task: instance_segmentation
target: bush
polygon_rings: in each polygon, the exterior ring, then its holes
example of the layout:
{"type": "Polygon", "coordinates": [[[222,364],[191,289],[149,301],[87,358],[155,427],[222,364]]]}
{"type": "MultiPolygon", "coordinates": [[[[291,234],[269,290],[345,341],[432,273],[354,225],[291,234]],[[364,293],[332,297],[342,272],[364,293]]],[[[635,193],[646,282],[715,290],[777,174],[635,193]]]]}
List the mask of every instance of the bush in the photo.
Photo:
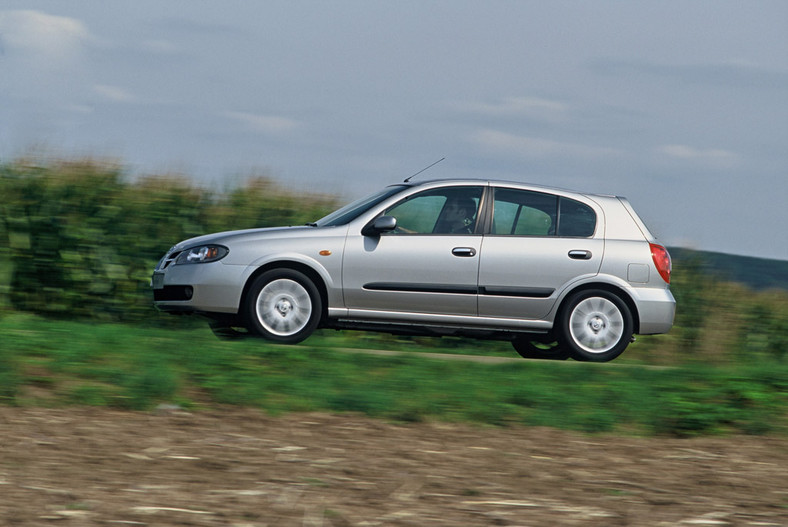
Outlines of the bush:
{"type": "Polygon", "coordinates": [[[244,228],[303,223],[319,218],[336,206],[333,198],[315,194],[296,195],[285,191],[266,178],[251,178],[242,186],[219,194],[194,186],[186,178],[169,176],[150,176],[131,182],[118,164],[86,159],[45,163],[23,160],[0,165],[0,191],[4,198],[0,206],[0,307],[64,318],[133,321],[157,319],[149,286],[152,269],[168,248],[179,241],[207,233],[244,228]]]}

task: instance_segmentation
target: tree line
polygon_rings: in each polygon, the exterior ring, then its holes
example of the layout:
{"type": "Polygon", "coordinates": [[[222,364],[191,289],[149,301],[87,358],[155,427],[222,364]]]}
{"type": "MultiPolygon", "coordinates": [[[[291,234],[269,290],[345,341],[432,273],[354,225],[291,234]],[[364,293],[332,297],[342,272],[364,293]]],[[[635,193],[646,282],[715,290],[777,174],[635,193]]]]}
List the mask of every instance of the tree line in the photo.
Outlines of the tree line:
{"type": "Polygon", "coordinates": [[[234,188],[221,192],[196,186],[183,176],[155,175],[132,179],[119,164],[89,159],[62,161],[19,160],[0,164],[0,308],[11,309],[55,317],[124,321],[138,321],[155,317],[149,285],[152,269],[168,248],[178,241],[207,233],[238,229],[301,224],[318,219],[336,207],[336,197],[327,195],[289,192],[267,177],[251,177],[234,188]]]}

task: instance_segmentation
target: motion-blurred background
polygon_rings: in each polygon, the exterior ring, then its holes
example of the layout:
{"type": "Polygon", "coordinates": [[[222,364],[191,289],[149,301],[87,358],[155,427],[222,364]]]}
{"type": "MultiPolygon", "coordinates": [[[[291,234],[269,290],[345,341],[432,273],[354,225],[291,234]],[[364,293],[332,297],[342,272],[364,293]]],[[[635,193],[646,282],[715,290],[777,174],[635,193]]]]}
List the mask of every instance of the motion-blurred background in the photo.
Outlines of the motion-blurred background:
{"type": "Polygon", "coordinates": [[[687,435],[723,432],[767,433],[785,429],[788,337],[788,178],[788,4],[779,1],[611,2],[213,2],[6,0],[0,8],[0,360],[0,399],[11,405],[78,404],[147,409],[163,403],[190,406],[229,402],[277,411],[308,410],[352,411],[403,420],[439,419],[550,425],[588,430],[687,435]],[[160,315],[152,307],[148,281],[155,262],[177,241],[213,231],[305,223],[364,193],[401,180],[445,155],[446,160],[418,177],[485,177],[517,180],[627,196],[650,228],[674,252],[673,290],[678,302],[676,325],[669,335],[640,339],[612,366],[522,361],[496,365],[343,354],[336,349],[355,348],[514,356],[508,344],[326,332],[288,351],[263,342],[218,342],[199,322],[160,315]]]}

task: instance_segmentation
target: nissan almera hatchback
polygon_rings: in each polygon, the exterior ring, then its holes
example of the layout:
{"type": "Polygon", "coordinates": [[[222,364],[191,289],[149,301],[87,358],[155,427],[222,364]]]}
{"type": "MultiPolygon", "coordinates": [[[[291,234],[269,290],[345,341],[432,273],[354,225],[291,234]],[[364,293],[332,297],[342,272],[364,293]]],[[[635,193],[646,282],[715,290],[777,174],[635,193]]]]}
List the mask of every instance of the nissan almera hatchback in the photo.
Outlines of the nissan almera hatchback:
{"type": "Polygon", "coordinates": [[[666,333],[672,326],[676,305],[669,288],[671,261],[667,250],[656,241],[626,199],[509,182],[477,180],[445,180],[391,185],[306,226],[241,230],[208,235],[180,242],[167,252],[155,268],[152,280],[155,306],[166,312],[204,314],[217,335],[228,337],[254,335],[281,343],[300,343],[318,328],[359,329],[416,335],[456,335],[509,340],[523,357],[607,361],[620,355],[637,334],[666,333]]]}

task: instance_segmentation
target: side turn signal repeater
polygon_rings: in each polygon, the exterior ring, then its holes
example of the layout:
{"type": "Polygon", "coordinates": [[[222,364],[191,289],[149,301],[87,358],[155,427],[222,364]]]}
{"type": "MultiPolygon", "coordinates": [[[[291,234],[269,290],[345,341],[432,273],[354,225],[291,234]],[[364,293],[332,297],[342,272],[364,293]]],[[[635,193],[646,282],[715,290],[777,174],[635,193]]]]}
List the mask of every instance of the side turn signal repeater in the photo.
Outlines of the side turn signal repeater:
{"type": "Polygon", "coordinates": [[[330,256],[332,253],[332,251],[328,250],[321,250],[320,252],[319,250],[319,255],[324,256],[330,256]]]}

